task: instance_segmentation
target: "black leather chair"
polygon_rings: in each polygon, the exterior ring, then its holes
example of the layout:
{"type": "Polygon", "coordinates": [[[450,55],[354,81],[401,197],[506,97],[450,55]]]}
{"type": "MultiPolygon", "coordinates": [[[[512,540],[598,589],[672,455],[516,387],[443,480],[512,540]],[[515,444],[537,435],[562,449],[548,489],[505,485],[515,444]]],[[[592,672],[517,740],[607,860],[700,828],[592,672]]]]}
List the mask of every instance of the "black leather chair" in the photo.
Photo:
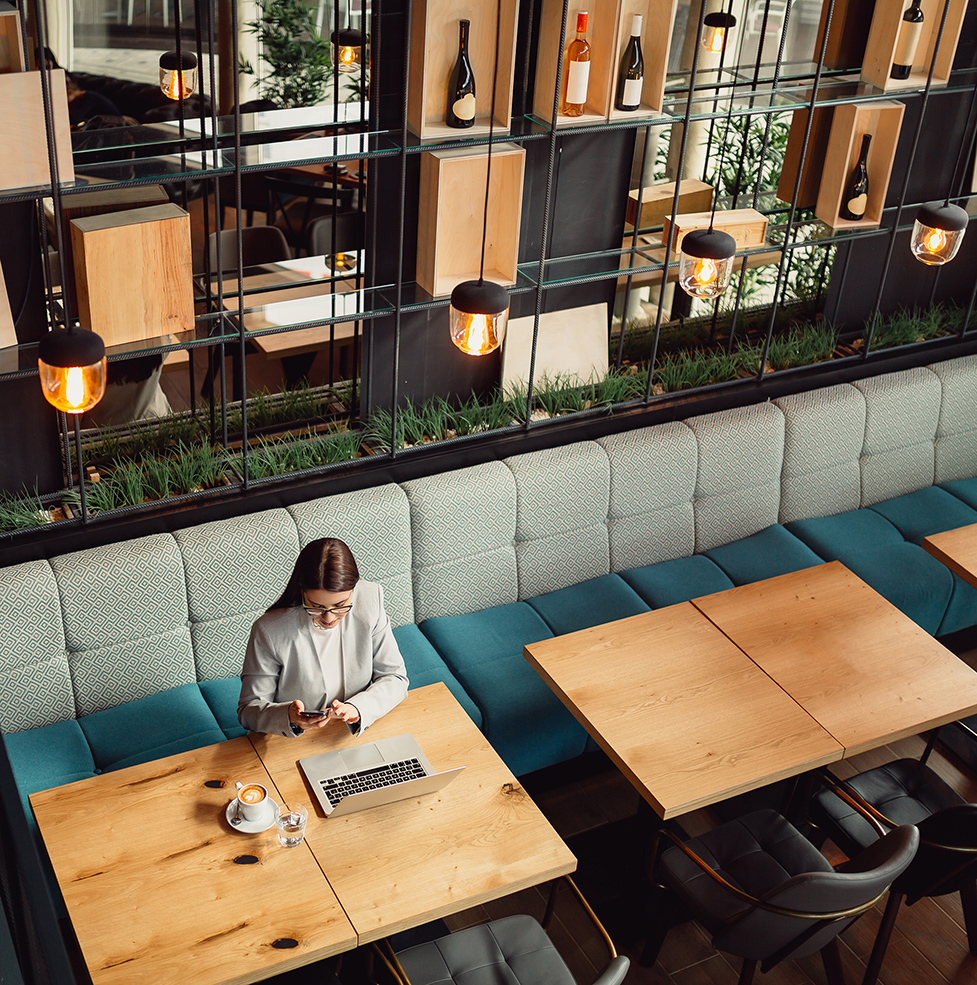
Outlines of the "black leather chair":
{"type": "Polygon", "coordinates": [[[281,229],[291,247],[297,252],[306,248],[309,240],[309,228],[313,220],[349,210],[353,203],[355,189],[292,179],[286,177],[265,175],[265,184],[268,195],[268,223],[281,229]]]}
{"type": "Polygon", "coordinates": [[[849,857],[862,851],[879,837],[878,830],[863,816],[866,809],[885,830],[904,823],[918,826],[921,846],[912,864],[893,884],[863,983],[869,985],[876,981],[902,900],[911,905],[921,899],[960,892],[970,953],[977,956],[977,805],[969,804],[925,763],[932,742],[921,760],[903,759],[864,772],[841,782],[825,770],[825,786],[813,795],[808,811],[811,821],[849,857]]]}
{"type": "MultiPolygon", "coordinates": [[[[248,226],[241,229],[242,258],[244,267],[291,259],[292,254],[284,235],[279,229],[273,226],[248,226]]],[[[218,269],[217,246],[217,237],[220,236],[221,258],[221,266],[224,272],[236,270],[238,255],[238,234],[236,229],[228,229],[219,233],[211,233],[209,238],[210,270],[216,273],[218,269]]]]}
{"type": "MultiPolygon", "coordinates": [[[[395,952],[390,948],[378,948],[379,955],[400,985],[500,985],[578,985],[541,924],[529,915],[516,914],[476,926],[395,952]]],[[[602,937],[610,955],[608,963],[593,985],[620,985],[630,966],[629,958],[618,955],[610,938],[572,880],[566,879],[602,937]]],[[[550,905],[542,924],[547,925],[553,911],[550,905]]]]}
{"type": "Polygon", "coordinates": [[[750,985],[758,963],[764,973],[782,961],[821,951],[828,983],[843,983],[836,936],[882,897],[891,883],[908,867],[916,851],[919,835],[911,825],[898,827],[853,859],[835,869],[807,839],[776,811],[760,810],[724,824],[698,838],[684,842],[665,828],[661,833],[663,846],[655,868],[659,917],[653,920],[641,962],[653,965],[667,932],[673,907],[669,903],[676,897],[711,934],[714,948],[743,958],[740,985],[750,985]]]}

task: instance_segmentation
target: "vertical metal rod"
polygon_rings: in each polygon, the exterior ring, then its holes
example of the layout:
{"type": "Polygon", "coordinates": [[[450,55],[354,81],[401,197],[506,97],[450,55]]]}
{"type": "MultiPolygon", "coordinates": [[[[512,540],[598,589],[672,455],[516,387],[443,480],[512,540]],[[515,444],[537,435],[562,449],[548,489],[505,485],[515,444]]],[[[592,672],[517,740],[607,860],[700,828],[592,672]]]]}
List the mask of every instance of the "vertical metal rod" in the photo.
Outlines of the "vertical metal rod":
{"type": "Polygon", "coordinates": [[[633,226],[629,254],[629,270],[627,275],[622,305],[621,326],[619,336],[618,349],[615,361],[615,370],[620,371],[623,359],[624,342],[627,329],[627,318],[632,288],[633,271],[637,249],[638,231],[641,224],[640,220],[643,197],[643,184],[650,138],[650,127],[644,127],[644,136],[639,173],[639,179],[635,219],[633,226]]]}
{"type": "Polygon", "coordinates": [[[83,524],[87,524],[88,520],[87,500],[80,431],[80,414],[72,414],[74,429],[76,456],[78,467],[78,473],[81,509],[81,519],[83,524]]]}

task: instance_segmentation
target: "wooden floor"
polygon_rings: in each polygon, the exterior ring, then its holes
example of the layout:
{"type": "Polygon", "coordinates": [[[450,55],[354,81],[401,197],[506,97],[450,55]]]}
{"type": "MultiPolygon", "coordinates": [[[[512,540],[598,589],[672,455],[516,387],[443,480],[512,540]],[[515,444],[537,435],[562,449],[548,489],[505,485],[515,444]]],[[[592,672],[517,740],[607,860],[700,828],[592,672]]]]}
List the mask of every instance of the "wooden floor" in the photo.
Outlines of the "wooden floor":
{"type": "MultiPolygon", "coordinates": [[[[643,931],[643,910],[647,903],[648,833],[650,820],[630,785],[604,757],[595,754],[584,777],[570,780],[558,772],[525,778],[526,788],[579,858],[577,881],[621,951],[632,959],[627,985],[736,985],[740,961],[713,951],[706,933],[693,922],[683,922],[670,931],[654,968],[639,965],[643,931]]],[[[881,985],[974,985],[977,981],[977,957],[969,956],[958,895],[925,900],[901,909],[879,979],[881,985]]],[[[592,983],[606,959],[601,941],[567,892],[557,902],[557,919],[549,931],[580,985],[592,983]]],[[[860,983],[880,920],[884,901],[841,935],[841,947],[847,982],[860,983]]],[[[452,930],[515,912],[526,912],[541,918],[546,903],[545,886],[458,915],[446,921],[452,930]]],[[[818,954],[782,964],[765,975],[757,973],[756,985],[823,985],[826,979],[818,954]]],[[[977,802],[977,774],[938,744],[929,764],[969,801],[977,802]]],[[[678,821],[688,834],[697,835],[729,816],[751,810],[761,799],[776,807],[776,797],[769,791],[767,797],[759,796],[687,815],[678,821]]],[[[836,774],[843,776],[902,757],[919,757],[925,741],[917,736],[835,766],[836,774]]],[[[833,862],[843,858],[829,841],[823,850],[833,862]]],[[[976,650],[960,655],[974,666],[977,662],[976,650]]]]}

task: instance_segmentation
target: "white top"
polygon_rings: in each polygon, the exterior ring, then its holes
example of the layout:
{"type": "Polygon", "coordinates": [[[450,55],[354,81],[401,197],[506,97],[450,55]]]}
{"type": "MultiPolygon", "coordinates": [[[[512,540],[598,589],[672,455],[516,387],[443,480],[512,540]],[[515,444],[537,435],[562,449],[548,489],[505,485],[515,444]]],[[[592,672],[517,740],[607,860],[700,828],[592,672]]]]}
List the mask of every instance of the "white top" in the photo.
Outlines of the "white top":
{"type": "Polygon", "coordinates": [[[326,687],[323,703],[317,706],[317,710],[325,710],[337,698],[344,700],[344,676],[342,650],[342,635],[336,631],[337,627],[323,628],[312,623],[312,635],[326,687]]]}

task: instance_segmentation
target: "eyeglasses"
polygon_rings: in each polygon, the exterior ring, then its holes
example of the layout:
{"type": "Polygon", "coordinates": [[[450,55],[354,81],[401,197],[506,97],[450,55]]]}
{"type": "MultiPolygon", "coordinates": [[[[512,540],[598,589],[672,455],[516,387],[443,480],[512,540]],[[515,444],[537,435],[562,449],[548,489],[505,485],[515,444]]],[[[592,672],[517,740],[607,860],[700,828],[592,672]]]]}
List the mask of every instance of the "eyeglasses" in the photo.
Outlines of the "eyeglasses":
{"type": "Polygon", "coordinates": [[[302,608],[313,618],[328,614],[342,617],[352,610],[352,604],[348,604],[326,608],[321,606],[307,605],[303,599],[302,608]]]}

